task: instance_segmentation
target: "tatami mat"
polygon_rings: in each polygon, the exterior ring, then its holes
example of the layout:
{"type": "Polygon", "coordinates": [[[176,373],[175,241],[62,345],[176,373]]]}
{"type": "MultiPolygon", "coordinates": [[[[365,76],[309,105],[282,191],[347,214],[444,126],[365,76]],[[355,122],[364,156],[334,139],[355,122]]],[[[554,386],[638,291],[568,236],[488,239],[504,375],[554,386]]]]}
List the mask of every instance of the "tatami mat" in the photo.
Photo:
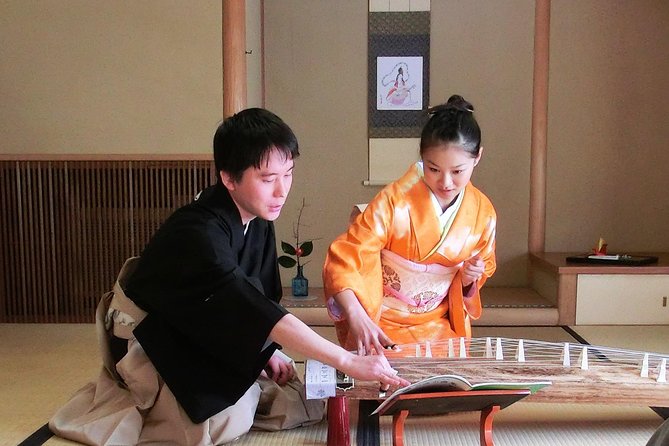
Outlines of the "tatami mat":
{"type": "Polygon", "coordinates": [[[570,334],[561,327],[551,326],[546,327],[542,326],[538,327],[534,326],[510,326],[506,327],[502,326],[472,326],[472,337],[476,338],[495,337],[500,337],[516,339],[531,339],[552,342],[574,342],[575,340],[570,334]]]}
{"type": "Polygon", "coordinates": [[[0,324],[0,445],[16,445],[45,423],[58,407],[67,401],[72,393],[96,376],[100,366],[94,326],[90,324],[69,324],[65,325],[45,324],[0,324]]]}
{"type": "MultiPolygon", "coordinates": [[[[94,326],[90,324],[0,324],[0,441],[0,445],[17,445],[44,424],[60,405],[64,404],[74,391],[97,376],[100,365],[94,326]]],[[[579,445],[584,444],[642,446],[661,422],[661,418],[648,408],[635,407],[526,403],[520,402],[495,415],[494,439],[496,445],[579,445]]],[[[479,445],[477,413],[464,413],[437,417],[408,417],[405,433],[406,445],[479,445]]],[[[576,332],[592,344],[620,346],[626,348],[646,348],[655,351],[668,351],[662,340],[668,338],[668,326],[654,330],[650,327],[572,327],[576,332]]],[[[325,445],[327,436],[326,422],[312,426],[279,433],[251,432],[234,443],[240,445],[325,445]]],[[[575,342],[569,333],[560,327],[492,327],[476,326],[473,330],[474,337],[502,337],[575,342]]],[[[391,417],[381,417],[381,445],[391,445],[391,417]]],[[[74,445],[74,443],[54,437],[46,442],[46,446],[74,445]]],[[[330,339],[335,339],[331,326],[316,329],[330,339]]],[[[355,405],[351,404],[352,419],[356,417],[355,405]]],[[[355,422],[352,422],[352,438],[355,439],[355,422]]]]}
{"type": "Polygon", "coordinates": [[[603,325],[591,326],[579,326],[570,327],[589,343],[595,345],[667,354],[669,351],[669,325],[601,326],[603,325]]]}
{"type": "MultiPolygon", "coordinates": [[[[649,409],[612,406],[576,405],[555,405],[531,403],[517,403],[498,413],[495,417],[493,439],[496,446],[574,446],[578,445],[643,446],[662,420],[649,409]]],[[[409,417],[405,424],[405,445],[410,446],[479,446],[479,413],[468,412],[435,417],[409,417]]],[[[325,445],[327,438],[326,422],[316,425],[280,433],[251,432],[233,444],[241,446],[282,445],[325,445]]],[[[392,446],[392,417],[380,417],[380,446],[392,446]]],[[[356,427],[352,422],[351,440],[355,444],[356,427]]],[[[358,416],[352,404],[351,413],[353,420],[358,416]]]]}

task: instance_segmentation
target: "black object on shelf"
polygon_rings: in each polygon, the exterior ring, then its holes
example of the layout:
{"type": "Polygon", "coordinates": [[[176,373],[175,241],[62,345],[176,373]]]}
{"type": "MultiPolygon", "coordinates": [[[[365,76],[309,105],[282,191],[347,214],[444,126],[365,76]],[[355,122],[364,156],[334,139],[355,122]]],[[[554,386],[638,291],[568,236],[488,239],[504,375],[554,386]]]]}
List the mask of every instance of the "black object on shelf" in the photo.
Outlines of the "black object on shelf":
{"type": "Polygon", "coordinates": [[[631,255],[625,254],[610,254],[606,256],[596,256],[590,253],[588,253],[565,257],[567,262],[576,263],[602,264],[619,266],[639,266],[657,263],[659,258],[656,256],[631,255]]]}

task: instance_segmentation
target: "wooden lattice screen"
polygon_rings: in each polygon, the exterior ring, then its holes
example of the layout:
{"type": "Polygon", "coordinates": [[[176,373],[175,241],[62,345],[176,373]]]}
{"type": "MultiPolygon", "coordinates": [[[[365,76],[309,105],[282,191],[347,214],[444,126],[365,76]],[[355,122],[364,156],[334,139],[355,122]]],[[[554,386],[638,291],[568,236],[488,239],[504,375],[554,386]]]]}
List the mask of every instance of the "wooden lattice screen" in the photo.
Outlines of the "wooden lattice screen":
{"type": "Polygon", "coordinates": [[[0,322],[92,322],[97,303],[104,292],[110,289],[118,271],[127,257],[139,254],[153,232],[175,208],[191,201],[195,194],[214,180],[212,162],[205,160],[173,160],[17,161],[0,161],[0,263],[2,270],[0,281],[0,322]]]}

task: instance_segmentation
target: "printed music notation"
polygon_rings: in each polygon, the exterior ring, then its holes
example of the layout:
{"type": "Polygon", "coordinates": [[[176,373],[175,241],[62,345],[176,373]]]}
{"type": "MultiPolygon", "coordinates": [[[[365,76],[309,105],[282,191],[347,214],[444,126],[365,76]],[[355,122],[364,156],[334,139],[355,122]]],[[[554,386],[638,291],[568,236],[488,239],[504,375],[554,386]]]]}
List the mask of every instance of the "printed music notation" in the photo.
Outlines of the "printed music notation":
{"type": "Polygon", "coordinates": [[[449,374],[433,376],[411,384],[411,385],[398,389],[379,405],[379,406],[372,414],[380,413],[389,405],[393,403],[400,395],[407,394],[427,393],[461,391],[470,391],[474,392],[482,390],[529,390],[531,394],[536,392],[543,388],[552,384],[552,381],[508,382],[488,382],[473,384],[462,376],[449,374]]]}

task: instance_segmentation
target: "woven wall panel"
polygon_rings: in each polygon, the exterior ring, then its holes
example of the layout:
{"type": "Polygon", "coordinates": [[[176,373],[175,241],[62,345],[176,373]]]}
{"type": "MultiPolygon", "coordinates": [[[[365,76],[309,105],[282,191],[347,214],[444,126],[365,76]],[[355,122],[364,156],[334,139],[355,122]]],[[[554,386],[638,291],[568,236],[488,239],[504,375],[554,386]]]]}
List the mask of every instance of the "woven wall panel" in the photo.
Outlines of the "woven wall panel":
{"type": "Polygon", "coordinates": [[[174,209],[191,201],[197,192],[213,182],[214,174],[211,161],[134,161],[0,161],[0,263],[2,270],[0,281],[0,322],[93,322],[96,305],[102,294],[110,289],[118,271],[127,257],[139,255],[151,235],[174,209]]]}

